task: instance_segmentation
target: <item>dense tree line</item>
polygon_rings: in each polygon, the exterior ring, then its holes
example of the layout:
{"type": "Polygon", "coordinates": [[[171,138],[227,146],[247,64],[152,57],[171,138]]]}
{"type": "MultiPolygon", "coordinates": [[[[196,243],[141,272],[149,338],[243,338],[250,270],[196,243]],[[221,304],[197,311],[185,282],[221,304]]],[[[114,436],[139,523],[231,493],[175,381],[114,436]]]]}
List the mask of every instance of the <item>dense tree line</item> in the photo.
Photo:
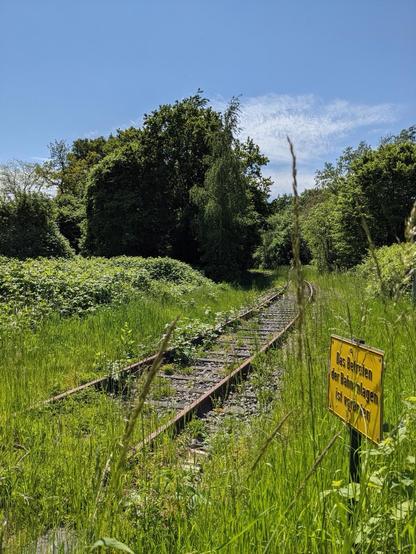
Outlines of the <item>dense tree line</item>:
{"type": "MultiPolygon", "coordinates": [[[[292,196],[284,195],[269,201],[271,181],[263,176],[262,169],[269,161],[251,139],[241,142],[238,138],[239,103],[233,98],[223,115],[210,107],[207,100],[199,92],[189,98],[162,106],[144,117],[142,127],[120,130],[106,138],[78,139],[69,147],[63,140],[50,143],[50,158],[45,164],[15,163],[0,167],[0,254],[22,258],[38,256],[70,256],[77,253],[110,257],[121,255],[148,256],[170,256],[202,267],[210,277],[233,280],[243,270],[256,264],[268,268],[290,263],[292,258],[292,196]]],[[[320,270],[347,269],[360,262],[368,251],[369,240],[376,246],[388,245],[404,239],[404,222],[416,200],[416,127],[412,127],[395,136],[384,138],[376,149],[362,142],[356,149],[347,148],[334,164],[327,163],[316,175],[315,186],[300,195],[301,221],[301,256],[304,263],[313,261],[320,270]]]]}
{"type": "MultiPolygon", "coordinates": [[[[300,197],[302,234],[301,251],[304,262],[311,258],[321,271],[352,268],[363,260],[371,243],[376,247],[392,244],[404,240],[405,222],[416,200],[416,127],[410,127],[399,134],[383,139],[376,149],[362,142],[356,149],[347,148],[334,164],[326,163],[323,170],[316,172],[315,187],[303,192],[300,197]]],[[[271,205],[273,213],[268,219],[261,243],[256,252],[257,261],[266,268],[286,263],[291,259],[291,243],[292,199],[287,195],[274,200],[271,205]]]]}
{"type": "MultiPolygon", "coordinates": [[[[234,278],[242,270],[252,265],[252,257],[269,213],[268,199],[270,180],[262,176],[262,168],[268,161],[251,139],[241,143],[236,137],[239,103],[234,99],[224,114],[213,110],[201,93],[169,105],[163,105],[145,117],[141,127],[121,130],[107,138],[77,139],[70,148],[62,141],[56,141],[50,145],[51,159],[37,169],[39,183],[55,191],[53,202],[57,224],[62,235],[66,237],[74,251],[89,255],[117,256],[122,254],[148,256],[168,255],[203,267],[210,276],[218,278],[234,278]]],[[[14,255],[27,255],[17,250],[14,255]]]]}
{"type": "Polygon", "coordinates": [[[145,117],[141,130],[120,133],[117,146],[93,167],[88,176],[86,191],[86,229],[83,247],[87,253],[108,256],[123,254],[151,256],[168,255],[203,267],[210,276],[217,278],[231,278],[252,264],[252,255],[258,241],[268,210],[267,202],[270,182],[261,175],[261,167],[268,162],[251,140],[241,144],[235,137],[238,119],[238,102],[234,100],[223,115],[207,106],[207,100],[199,94],[172,105],[165,105],[145,117]]]}

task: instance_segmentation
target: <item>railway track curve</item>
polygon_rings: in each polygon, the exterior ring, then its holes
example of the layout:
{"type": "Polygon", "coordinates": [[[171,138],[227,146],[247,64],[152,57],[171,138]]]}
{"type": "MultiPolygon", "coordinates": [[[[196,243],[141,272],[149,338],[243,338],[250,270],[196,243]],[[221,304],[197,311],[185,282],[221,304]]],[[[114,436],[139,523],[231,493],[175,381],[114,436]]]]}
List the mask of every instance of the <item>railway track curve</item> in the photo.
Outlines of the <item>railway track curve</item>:
{"type": "MultiPolygon", "coordinates": [[[[46,405],[55,403],[76,395],[88,389],[94,388],[108,392],[119,391],[125,381],[131,377],[139,377],[147,367],[149,367],[155,360],[158,354],[154,354],[129,365],[111,374],[106,375],[87,382],[46,399],[41,402],[40,405],[46,405]]],[[[210,333],[219,337],[239,322],[251,319],[257,312],[267,308],[267,307],[275,302],[284,294],[287,289],[287,285],[278,289],[273,289],[260,297],[258,301],[255,305],[248,308],[244,308],[235,315],[214,327],[210,333]]],[[[177,350],[174,346],[167,349],[164,355],[164,362],[168,362],[174,359],[177,350]]],[[[191,344],[195,346],[202,344],[207,336],[203,333],[195,336],[191,340],[191,344]]]]}
{"type": "MultiPolygon", "coordinates": [[[[212,347],[194,359],[190,369],[185,375],[179,371],[162,372],[162,378],[166,381],[168,393],[163,397],[156,400],[149,400],[148,404],[161,415],[171,412],[173,415],[163,424],[146,436],[142,442],[134,447],[129,455],[133,458],[145,446],[152,448],[161,436],[168,433],[172,437],[181,432],[192,418],[204,418],[211,412],[219,400],[225,401],[234,390],[237,384],[245,380],[250,373],[255,356],[266,351],[280,343],[294,326],[299,317],[295,294],[287,292],[275,296],[255,314],[250,312],[250,317],[243,320],[235,332],[229,335],[225,334],[220,335],[212,347]]],[[[308,303],[313,299],[314,289],[311,283],[305,281],[305,295],[308,303]]]]}

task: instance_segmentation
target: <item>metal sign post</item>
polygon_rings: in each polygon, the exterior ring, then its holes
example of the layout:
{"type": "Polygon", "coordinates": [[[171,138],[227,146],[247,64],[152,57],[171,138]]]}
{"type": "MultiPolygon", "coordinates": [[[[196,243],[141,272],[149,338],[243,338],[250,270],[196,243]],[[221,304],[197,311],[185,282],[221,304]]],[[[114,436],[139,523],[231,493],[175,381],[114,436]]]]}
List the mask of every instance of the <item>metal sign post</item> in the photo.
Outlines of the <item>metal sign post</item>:
{"type": "MultiPolygon", "coordinates": [[[[329,360],[328,383],[328,409],[349,425],[350,433],[349,477],[351,483],[360,483],[360,458],[361,436],[363,435],[377,444],[382,440],[383,410],[383,388],[382,383],[384,364],[384,352],[380,350],[365,345],[363,340],[347,339],[332,335],[329,360]]],[[[356,501],[352,497],[350,504],[352,514],[356,501]]]]}
{"type": "MultiPolygon", "coordinates": [[[[357,430],[350,426],[350,444],[349,467],[349,479],[350,483],[356,484],[360,483],[360,475],[361,467],[360,458],[361,438],[361,434],[357,430]]],[[[350,512],[349,517],[351,518],[355,508],[357,502],[355,499],[355,489],[353,492],[354,496],[350,500],[350,512]]]]}
{"type": "Polygon", "coordinates": [[[361,436],[359,432],[352,427],[350,427],[350,461],[349,465],[350,475],[350,481],[356,483],[360,483],[360,461],[359,450],[361,447],[361,436]]]}
{"type": "MultiPolygon", "coordinates": [[[[350,483],[360,483],[360,477],[361,465],[360,461],[361,435],[354,427],[350,426],[350,446],[349,469],[349,479],[350,483]]],[[[350,508],[351,510],[349,516],[351,518],[355,509],[356,501],[354,495],[350,502],[350,508]]],[[[365,344],[365,341],[362,339],[352,339],[359,344],[365,344]]],[[[354,493],[355,496],[355,490],[354,493]]]]}

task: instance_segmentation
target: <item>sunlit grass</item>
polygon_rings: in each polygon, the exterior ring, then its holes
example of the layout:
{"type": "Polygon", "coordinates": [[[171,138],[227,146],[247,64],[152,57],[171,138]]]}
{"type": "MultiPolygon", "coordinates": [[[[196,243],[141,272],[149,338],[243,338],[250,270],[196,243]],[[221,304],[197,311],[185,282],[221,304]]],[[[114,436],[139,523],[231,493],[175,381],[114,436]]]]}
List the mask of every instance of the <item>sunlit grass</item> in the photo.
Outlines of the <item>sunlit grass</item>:
{"type": "Polygon", "coordinates": [[[271,352],[257,361],[257,372],[267,372],[276,367],[284,367],[283,386],[272,413],[256,419],[249,425],[232,421],[216,439],[212,457],[204,466],[203,474],[196,478],[167,439],[152,456],[144,457],[128,478],[126,493],[131,503],[128,518],[120,511],[106,532],[127,544],[136,552],[193,552],[348,553],[352,551],[369,552],[415,552],[415,491],[416,413],[414,401],[405,403],[416,392],[414,345],[416,341],[416,312],[408,301],[386,303],[365,297],[361,292],[363,284],[359,279],[346,275],[318,276],[311,273],[310,277],[317,285],[317,301],[308,309],[303,336],[305,355],[300,363],[297,354],[297,342],[294,335],[284,349],[271,352]],[[331,332],[347,337],[355,336],[386,351],[385,397],[385,420],[395,430],[382,446],[377,447],[363,440],[361,491],[353,490],[348,486],[349,434],[343,423],[327,411],[327,376],[329,343],[331,332]],[[290,414],[254,469],[253,464],[273,430],[286,414],[290,414]],[[353,516],[349,516],[351,495],[356,495],[357,503],[353,516]]]}
{"type": "MultiPolygon", "coordinates": [[[[101,536],[111,536],[128,545],[135,553],[144,552],[163,554],[193,552],[347,553],[354,552],[414,552],[415,538],[416,412],[411,401],[406,404],[406,399],[416,396],[416,361],[414,355],[416,340],[416,311],[408,300],[384,303],[361,294],[363,282],[350,275],[319,276],[311,272],[309,278],[317,285],[316,301],[307,310],[303,336],[304,354],[301,361],[297,354],[298,342],[294,333],[285,347],[257,358],[256,371],[264,380],[276,367],[285,369],[273,410],[246,424],[231,419],[215,439],[211,457],[203,462],[203,472],[185,462],[185,436],[175,442],[164,436],[154,452],[140,451],[133,465],[128,466],[123,476],[121,492],[109,498],[105,480],[98,506],[105,506],[104,518],[95,519],[98,492],[103,483],[104,468],[122,435],[130,408],[128,404],[95,391],[87,393],[80,402],[75,399],[34,412],[10,413],[8,425],[2,427],[2,516],[8,523],[3,527],[9,551],[21,552],[21,547],[50,530],[62,529],[76,543],[72,551],[83,552],[101,536]],[[368,344],[385,350],[384,418],[394,432],[380,448],[363,440],[361,491],[357,492],[348,487],[348,430],[327,409],[327,370],[330,333],[361,338],[368,344]],[[358,502],[353,516],[349,517],[351,493],[356,494],[358,502]],[[288,413],[287,418],[269,444],[267,440],[288,413]]],[[[152,420],[149,414],[144,414],[135,430],[133,440],[138,442],[152,420]]],[[[197,300],[194,315],[203,313],[197,300]]]]}
{"type": "MultiPolygon", "coordinates": [[[[20,552],[23,544],[29,544],[50,529],[76,529],[79,537],[88,526],[97,507],[97,491],[102,481],[104,468],[122,434],[131,405],[128,399],[114,398],[104,393],[92,390],[58,404],[28,409],[54,393],[110,371],[113,363],[153,352],[168,323],[179,315],[184,320],[214,323],[218,312],[226,313],[254,301],[265,287],[284,283],[284,278],[271,273],[266,277],[256,278],[244,286],[221,285],[204,287],[182,295],[179,300],[168,295],[162,298],[136,297],[124,305],[99,309],[95,313],[82,318],[63,319],[51,316],[34,332],[27,330],[11,336],[3,337],[0,358],[1,391],[0,462],[1,471],[0,516],[3,520],[2,533],[10,551],[20,552]]],[[[156,425],[155,416],[146,410],[132,437],[134,444],[156,425]]]]}
{"type": "MultiPolygon", "coordinates": [[[[13,336],[7,335],[0,340],[0,374],[4,385],[0,392],[0,405],[16,410],[37,400],[44,399],[53,394],[70,388],[111,371],[113,361],[128,358],[136,359],[152,353],[167,324],[179,316],[180,323],[186,320],[214,323],[217,312],[228,312],[254,301],[261,289],[255,284],[249,289],[227,285],[201,287],[190,293],[186,293],[178,299],[168,295],[160,298],[139,296],[120,306],[104,307],[93,314],[82,318],[63,319],[56,316],[50,316],[37,331],[23,330],[17,331],[13,336]]],[[[269,284],[273,282],[272,275],[269,284]]]]}

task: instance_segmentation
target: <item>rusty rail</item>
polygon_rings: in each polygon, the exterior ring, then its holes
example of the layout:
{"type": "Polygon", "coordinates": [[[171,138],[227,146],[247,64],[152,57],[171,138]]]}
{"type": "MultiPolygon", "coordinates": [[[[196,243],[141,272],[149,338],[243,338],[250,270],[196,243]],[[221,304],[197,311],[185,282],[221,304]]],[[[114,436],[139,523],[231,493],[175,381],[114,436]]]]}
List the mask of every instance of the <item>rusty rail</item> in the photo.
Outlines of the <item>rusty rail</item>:
{"type": "MultiPolygon", "coordinates": [[[[102,390],[113,390],[118,382],[129,375],[140,374],[144,369],[152,364],[156,357],[156,353],[121,369],[113,374],[103,376],[63,392],[40,402],[35,406],[46,405],[58,402],[92,387],[102,390]]],[[[268,295],[258,304],[227,320],[213,329],[220,335],[229,326],[241,320],[248,319],[257,311],[272,303],[284,293],[287,288],[287,283],[284,287],[268,295]]],[[[201,343],[207,335],[201,334],[194,337],[191,341],[192,345],[197,345],[201,343]]],[[[167,350],[165,354],[165,361],[172,359],[176,350],[174,347],[167,350]]]]}
{"type": "MultiPolygon", "coordinates": [[[[280,331],[275,335],[253,355],[244,360],[240,365],[224,378],[213,386],[193,402],[187,406],[167,422],[150,434],[136,446],[132,450],[130,454],[130,458],[134,457],[142,448],[147,446],[152,448],[156,440],[165,433],[170,432],[172,437],[181,432],[192,417],[200,417],[206,414],[213,409],[214,401],[219,398],[226,399],[229,393],[237,383],[246,378],[252,367],[253,360],[257,354],[265,352],[278,343],[295,324],[299,317],[299,311],[296,316],[280,331]]],[[[308,303],[312,301],[314,294],[314,289],[311,283],[304,281],[308,290],[308,303]]]]}

